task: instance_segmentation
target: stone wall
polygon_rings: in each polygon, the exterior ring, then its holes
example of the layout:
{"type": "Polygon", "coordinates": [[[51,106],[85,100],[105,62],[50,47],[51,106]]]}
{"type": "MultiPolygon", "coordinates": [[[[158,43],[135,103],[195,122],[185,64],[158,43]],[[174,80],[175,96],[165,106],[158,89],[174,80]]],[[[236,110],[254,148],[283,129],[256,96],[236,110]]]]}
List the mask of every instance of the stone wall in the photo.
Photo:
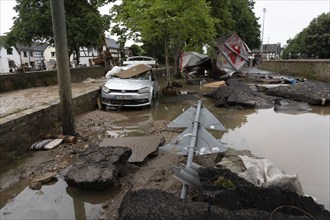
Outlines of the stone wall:
{"type": "MultiPolygon", "coordinates": [[[[33,143],[44,139],[45,135],[50,133],[59,134],[61,133],[61,117],[60,104],[52,105],[31,113],[7,122],[0,124],[0,152],[1,150],[0,159],[0,168],[12,161],[18,156],[26,152],[33,143]]],[[[97,104],[96,100],[100,93],[99,89],[91,92],[77,97],[72,100],[75,115],[77,115],[93,110],[97,108],[97,104]]]]}
{"type": "Polygon", "coordinates": [[[286,75],[296,76],[299,77],[303,77],[307,79],[316,80],[328,83],[330,83],[330,60],[273,60],[275,61],[269,60],[271,61],[263,61],[260,68],[272,71],[286,75]]]}
{"type": "MultiPolygon", "coordinates": [[[[36,87],[41,87],[55,85],[58,83],[57,70],[51,70],[49,71],[41,71],[21,73],[10,74],[0,75],[0,92],[4,92],[9,91],[29,88],[36,87]]],[[[85,67],[77,68],[70,69],[71,78],[71,82],[80,82],[88,78],[99,78],[105,75],[104,67],[100,66],[93,66],[89,67],[85,67]]]]}
{"type": "MultiPolygon", "coordinates": [[[[53,133],[57,134],[61,133],[61,119],[60,104],[55,105],[51,105],[40,110],[27,113],[30,110],[26,110],[27,112],[21,114],[22,116],[4,123],[0,123],[0,168],[12,161],[18,156],[24,154],[32,144],[43,139],[46,134],[53,133]]],[[[57,84],[57,77],[55,71],[44,71],[40,72],[25,73],[22,75],[14,74],[5,76],[1,76],[1,86],[7,83],[8,85],[15,80],[19,81],[24,87],[31,87],[51,85],[57,84]],[[7,82],[2,82],[3,78],[7,82]],[[31,80],[31,83],[25,82],[31,80]],[[18,77],[22,76],[23,80],[18,77]]],[[[97,98],[100,94],[100,89],[96,89],[89,93],[80,95],[72,100],[75,115],[77,115],[97,109],[97,98]]],[[[78,82],[88,78],[98,78],[104,76],[103,68],[95,66],[94,67],[71,69],[71,78],[72,82],[78,82]]],[[[160,69],[154,69],[154,73],[158,76],[166,74],[166,70],[164,68],[160,69]]],[[[12,85],[6,88],[19,89],[19,85],[12,85]]]]}

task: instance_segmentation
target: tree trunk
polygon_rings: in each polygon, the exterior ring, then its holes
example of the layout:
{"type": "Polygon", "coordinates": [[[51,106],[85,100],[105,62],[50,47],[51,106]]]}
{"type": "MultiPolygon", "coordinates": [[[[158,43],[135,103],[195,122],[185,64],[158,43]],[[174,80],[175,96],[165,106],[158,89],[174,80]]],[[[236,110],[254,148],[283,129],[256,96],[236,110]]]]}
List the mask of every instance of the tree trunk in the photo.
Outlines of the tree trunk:
{"type": "Polygon", "coordinates": [[[165,35],[164,41],[165,57],[166,72],[167,78],[167,87],[171,86],[170,68],[169,66],[168,57],[168,38],[166,33],[165,35]]]}
{"type": "Polygon", "coordinates": [[[174,51],[174,73],[178,75],[180,78],[181,76],[179,67],[180,61],[179,62],[181,53],[182,42],[179,42],[175,47],[176,49],[174,51]]]}
{"type": "Polygon", "coordinates": [[[78,66],[80,62],[80,55],[79,48],[75,48],[76,58],[76,66],[78,66]]]}

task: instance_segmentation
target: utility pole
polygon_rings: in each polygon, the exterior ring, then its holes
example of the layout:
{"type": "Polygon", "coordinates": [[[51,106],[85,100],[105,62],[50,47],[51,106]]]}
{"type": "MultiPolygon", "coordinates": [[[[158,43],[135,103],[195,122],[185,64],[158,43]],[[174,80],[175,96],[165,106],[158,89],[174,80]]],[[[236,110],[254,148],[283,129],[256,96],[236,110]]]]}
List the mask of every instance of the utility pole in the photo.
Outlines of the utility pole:
{"type": "Polygon", "coordinates": [[[265,18],[266,8],[263,8],[263,19],[262,32],[261,47],[260,46],[261,59],[262,61],[263,49],[263,44],[264,30],[264,26],[265,18]]]}
{"type": "Polygon", "coordinates": [[[54,37],[56,53],[57,72],[58,78],[59,89],[60,101],[62,116],[62,126],[64,135],[76,135],[74,124],[74,120],[72,104],[71,78],[70,74],[69,63],[68,50],[66,29],[65,16],[64,4],[64,0],[51,0],[51,8],[54,37]]]}

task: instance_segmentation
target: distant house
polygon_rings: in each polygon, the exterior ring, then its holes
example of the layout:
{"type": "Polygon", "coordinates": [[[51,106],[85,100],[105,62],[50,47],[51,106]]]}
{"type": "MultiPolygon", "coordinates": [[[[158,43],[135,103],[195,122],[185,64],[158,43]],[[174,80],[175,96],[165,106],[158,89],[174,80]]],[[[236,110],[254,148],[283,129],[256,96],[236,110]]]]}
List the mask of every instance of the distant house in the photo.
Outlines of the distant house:
{"type": "MultiPolygon", "coordinates": [[[[23,68],[26,70],[41,70],[45,69],[44,51],[47,46],[43,45],[32,44],[31,46],[25,46],[19,45],[13,46],[9,48],[4,48],[3,43],[0,43],[0,73],[7,73],[15,70],[19,68],[23,68]]],[[[3,42],[5,36],[0,36],[0,42],[3,42]]]]}
{"type": "MultiPolygon", "coordinates": [[[[98,50],[95,48],[91,47],[87,48],[85,47],[81,47],[79,52],[80,57],[79,64],[82,65],[89,66],[93,65],[93,60],[96,58],[100,58],[101,57],[98,50]]],[[[102,48],[102,53],[108,49],[111,53],[112,57],[118,61],[120,58],[120,48],[119,46],[114,39],[110,38],[104,38],[104,44],[102,48]]],[[[74,62],[76,58],[75,54],[74,53],[73,58],[74,62]]]]}
{"type": "Polygon", "coordinates": [[[56,58],[55,47],[53,46],[47,46],[47,47],[44,52],[44,56],[46,65],[46,69],[48,70],[53,68],[54,67],[55,67],[56,62],[56,58]]]}
{"type": "Polygon", "coordinates": [[[85,47],[80,47],[80,52],[79,50],[80,56],[80,60],[79,64],[81,65],[90,66],[92,65],[92,60],[97,57],[99,56],[98,50],[92,47],[87,48],[85,47]]]}
{"type": "Polygon", "coordinates": [[[105,46],[106,48],[103,48],[104,52],[108,48],[112,55],[112,56],[117,62],[121,60],[120,51],[120,47],[114,39],[110,38],[105,38],[106,45],[105,46]]]}
{"type": "Polygon", "coordinates": [[[8,73],[15,70],[16,69],[21,66],[20,55],[19,51],[15,48],[17,47],[11,47],[7,49],[3,47],[4,46],[0,44],[0,73],[8,73]]]}
{"type": "MultiPolygon", "coordinates": [[[[262,58],[267,60],[274,59],[279,59],[282,50],[280,42],[276,44],[263,44],[262,47],[262,58]]],[[[252,54],[260,54],[260,50],[258,49],[253,49],[252,52],[252,54]]]]}
{"type": "Polygon", "coordinates": [[[44,56],[44,52],[47,47],[47,45],[40,45],[34,44],[30,46],[26,46],[18,45],[16,47],[20,54],[21,62],[21,66],[30,70],[45,70],[46,66],[44,56]]]}

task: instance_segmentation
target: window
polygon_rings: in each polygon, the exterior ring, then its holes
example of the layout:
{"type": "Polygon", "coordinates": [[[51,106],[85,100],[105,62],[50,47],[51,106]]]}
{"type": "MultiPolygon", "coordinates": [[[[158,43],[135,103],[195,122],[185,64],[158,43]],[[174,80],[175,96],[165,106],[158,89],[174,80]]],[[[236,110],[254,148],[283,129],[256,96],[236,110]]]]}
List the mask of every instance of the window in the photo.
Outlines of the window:
{"type": "Polygon", "coordinates": [[[33,52],[29,52],[30,57],[33,57],[33,52]]]}
{"type": "Polygon", "coordinates": [[[51,52],[51,57],[55,57],[55,52],[51,52]]]}
{"type": "Polygon", "coordinates": [[[7,54],[10,55],[14,54],[13,53],[13,49],[12,48],[8,48],[7,50],[7,54]]]}
{"type": "Polygon", "coordinates": [[[9,60],[8,63],[9,68],[15,68],[15,62],[13,60],[9,60]]]}
{"type": "Polygon", "coordinates": [[[27,57],[27,52],[23,52],[23,56],[26,57],[27,57]]]}

